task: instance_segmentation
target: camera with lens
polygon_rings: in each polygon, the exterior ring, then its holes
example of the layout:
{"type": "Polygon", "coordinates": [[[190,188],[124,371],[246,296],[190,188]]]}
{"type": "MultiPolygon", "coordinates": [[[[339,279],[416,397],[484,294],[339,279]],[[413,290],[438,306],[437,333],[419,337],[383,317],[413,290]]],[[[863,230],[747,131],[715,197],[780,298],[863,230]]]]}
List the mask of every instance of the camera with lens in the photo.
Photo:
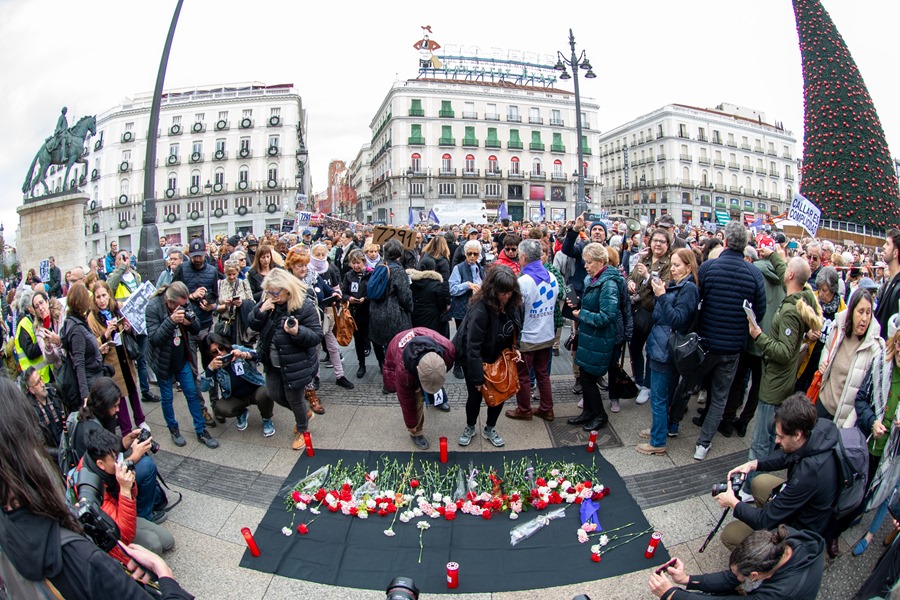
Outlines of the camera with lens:
{"type": "Polygon", "coordinates": [[[115,547],[120,537],[120,531],[114,520],[100,509],[104,492],[104,486],[99,476],[86,467],[77,472],[76,486],[78,498],[77,503],[70,509],[83,528],[86,535],[104,552],[109,552],[115,547]]]}
{"type": "Polygon", "coordinates": [[[186,323],[192,323],[196,318],[196,313],[189,307],[185,306],[183,309],[184,319],[186,323]]]}
{"type": "MultiPolygon", "coordinates": [[[[137,439],[137,443],[142,443],[146,441],[151,438],[151,431],[142,428],[140,434],[137,439]]],[[[154,454],[159,450],[160,446],[155,440],[151,440],[150,447],[150,452],[154,454]]]]}
{"type": "Polygon", "coordinates": [[[296,326],[297,326],[298,322],[296,318],[292,316],[291,316],[286,319],[285,324],[288,328],[292,328],[296,326]]]}
{"type": "Polygon", "coordinates": [[[714,497],[726,491],[730,487],[736,497],[739,497],[739,493],[745,481],[745,474],[738,472],[731,474],[727,483],[719,483],[713,484],[712,491],[712,496],[714,497]]]}
{"type": "Polygon", "coordinates": [[[419,590],[411,578],[401,576],[393,578],[388,585],[386,592],[386,600],[417,600],[419,596],[419,590]]]}

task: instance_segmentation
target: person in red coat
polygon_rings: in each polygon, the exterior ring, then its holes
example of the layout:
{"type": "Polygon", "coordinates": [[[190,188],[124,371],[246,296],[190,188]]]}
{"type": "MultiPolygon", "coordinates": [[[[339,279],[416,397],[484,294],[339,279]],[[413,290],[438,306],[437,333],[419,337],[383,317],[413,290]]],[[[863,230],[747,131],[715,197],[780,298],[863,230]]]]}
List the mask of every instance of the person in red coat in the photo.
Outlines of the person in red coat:
{"type": "Polygon", "coordinates": [[[424,419],[424,393],[435,394],[443,387],[447,371],[454,364],[455,352],[453,344],[446,338],[433,330],[423,327],[416,327],[396,334],[387,347],[383,371],[384,388],[390,392],[396,392],[402,410],[404,421],[414,444],[422,450],[428,449],[429,443],[423,435],[424,419]]]}

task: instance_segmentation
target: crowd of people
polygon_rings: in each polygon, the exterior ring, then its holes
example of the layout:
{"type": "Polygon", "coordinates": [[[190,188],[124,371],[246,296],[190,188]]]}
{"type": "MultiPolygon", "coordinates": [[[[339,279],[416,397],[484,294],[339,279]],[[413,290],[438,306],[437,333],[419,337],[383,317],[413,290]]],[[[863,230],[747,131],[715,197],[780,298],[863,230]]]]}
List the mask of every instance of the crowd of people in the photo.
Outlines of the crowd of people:
{"type": "MultiPolygon", "coordinates": [[[[579,413],[566,422],[589,432],[605,427],[627,400],[650,405],[637,453],[664,456],[680,434],[690,398],[696,395],[701,410],[691,421],[700,428],[693,445],[695,461],[706,459],[717,436],[751,435],[750,460],[728,474],[743,476],[743,488],[716,496],[737,518],[723,530],[722,541],[732,551],[731,569],[717,579],[687,577],[679,560],[666,571],[673,582],[716,594],[749,582],[745,589],[808,590],[789,597],[814,597],[826,554],[837,555],[837,538],[853,521],[830,518],[837,486],[832,454],[840,428],[860,428],[868,437],[870,494],[854,516],[875,509],[873,524],[853,549],[854,556],[865,552],[888,511],[889,499],[900,479],[900,369],[900,320],[900,231],[889,230],[883,248],[842,247],[815,239],[790,239],[767,226],[754,232],[738,221],[710,230],[677,224],[666,214],[654,224],[634,231],[625,220],[511,224],[507,218],[491,225],[418,226],[412,248],[395,239],[376,245],[372,226],[320,227],[295,234],[236,235],[218,240],[193,239],[184,247],[159,239],[167,261],[138,328],[125,317],[121,308],[142,284],[133,253],[111,242],[108,254],[62,274],[51,257],[49,277],[39,278],[33,269],[0,291],[7,370],[21,391],[0,386],[1,401],[27,400],[37,448],[59,453],[68,414],[78,412],[74,443],[78,469],[96,474],[105,487],[101,506],[118,526],[124,544],[166,553],[176,542],[162,526],[169,502],[158,481],[143,404],[160,402],[169,436],[177,447],[188,443],[175,416],[176,390],[185,399],[197,442],[213,450],[220,444],[210,431],[230,420],[243,432],[254,421],[264,437],[275,436],[275,404],[294,414],[291,448],[302,451],[314,415],[325,415],[329,396],[351,389],[377,364],[385,394],[396,393],[413,447],[426,450],[425,406],[450,411],[443,389],[449,374],[466,385],[465,419],[457,444],[470,445],[483,405],[487,409],[481,436],[495,447],[504,447],[501,418],[555,420],[550,371],[562,345],[570,349],[579,413]],[[670,340],[694,333],[704,353],[697,367],[683,373],[670,340]],[[358,371],[345,373],[336,323],[351,314],[358,371]],[[510,356],[518,389],[498,397],[492,377],[510,356]],[[334,370],[334,384],[322,384],[321,369],[334,370]],[[787,480],[762,473],[787,468],[787,480]],[[622,367],[628,353],[631,377],[622,367]]],[[[690,598],[659,574],[651,578],[651,589],[661,597],[690,598]]],[[[0,484],[10,506],[34,507],[13,483],[0,484]]],[[[116,546],[110,555],[127,566],[143,555],[116,546]]],[[[77,526],[59,514],[55,525],[79,531],[77,526]]]]}

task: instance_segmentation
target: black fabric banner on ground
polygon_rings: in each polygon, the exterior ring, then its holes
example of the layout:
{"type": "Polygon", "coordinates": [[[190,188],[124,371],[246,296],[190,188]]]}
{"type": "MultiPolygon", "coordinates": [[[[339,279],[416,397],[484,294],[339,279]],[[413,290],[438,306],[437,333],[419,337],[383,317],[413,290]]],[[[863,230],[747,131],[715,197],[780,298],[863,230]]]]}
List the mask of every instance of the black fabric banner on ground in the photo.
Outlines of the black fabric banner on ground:
{"type": "MultiPolygon", "coordinates": [[[[459,563],[459,587],[452,592],[463,593],[512,591],[543,588],[606,578],[660,565],[671,558],[662,543],[651,561],[643,557],[651,537],[649,533],[605,554],[599,563],[591,561],[591,546],[599,542],[599,535],[579,544],[576,533],[581,524],[578,504],[550,505],[545,511],[524,510],[517,520],[510,520],[507,512],[496,514],[489,520],[459,512],[455,521],[418,517],[405,524],[396,520],[394,538],[384,535],[394,515],[382,517],[374,513],[365,520],[322,509],[321,514],[285,509],[285,496],[276,496],[253,536],[262,554],[255,558],[246,550],[240,566],[286,577],[345,587],[384,590],[395,576],[411,577],[423,593],[447,593],[446,564],[451,561],[459,563]],[[557,519],[514,547],[510,546],[510,531],[514,526],[567,505],[565,518],[557,519]],[[419,564],[419,532],[415,523],[424,519],[431,525],[423,535],[424,550],[419,564]],[[307,535],[298,534],[295,527],[314,518],[307,535]],[[294,516],[294,532],[286,537],[281,529],[290,525],[294,516]]],[[[568,447],[522,451],[480,453],[451,451],[448,464],[496,466],[499,471],[504,462],[537,455],[545,462],[576,462],[590,466],[593,459],[599,472],[596,482],[610,488],[610,495],[599,501],[598,521],[606,531],[634,522],[632,526],[609,535],[645,531],[650,525],[616,471],[599,453],[586,453],[584,448],[568,447]]],[[[411,453],[317,450],[314,457],[301,456],[284,483],[290,487],[317,468],[342,461],[345,466],[363,462],[371,468],[383,456],[406,463],[411,453]]],[[[415,453],[415,458],[438,462],[438,453],[415,453]]],[[[606,548],[619,543],[613,539],[606,548]]]]}

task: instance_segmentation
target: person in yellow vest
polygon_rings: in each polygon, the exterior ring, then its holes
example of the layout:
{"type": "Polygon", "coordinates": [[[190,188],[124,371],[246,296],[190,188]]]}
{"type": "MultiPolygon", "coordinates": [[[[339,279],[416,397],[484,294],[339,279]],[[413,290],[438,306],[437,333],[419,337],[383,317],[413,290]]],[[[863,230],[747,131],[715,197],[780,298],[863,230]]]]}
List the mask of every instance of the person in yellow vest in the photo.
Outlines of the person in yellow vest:
{"type": "Polygon", "coordinates": [[[22,373],[29,367],[35,367],[41,375],[41,379],[46,383],[50,383],[50,368],[44,359],[42,350],[38,342],[34,331],[32,302],[34,293],[31,289],[25,289],[20,292],[18,308],[19,320],[16,328],[15,339],[15,351],[19,369],[22,373]]]}
{"type": "MultiPolygon", "coordinates": [[[[108,275],[107,282],[114,295],[120,309],[131,295],[141,286],[141,277],[133,268],[130,254],[128,250],[119,250],[115,256],[115,269],[108,275]]],[[[142,401],[155,403],[160,401],[159,396],[153,393],[150,389],[149,375],[144,356],[146,352],[146,334],[134,336],[143,352],[138,356],[133,357],[137,368],[142,401]]]]}

